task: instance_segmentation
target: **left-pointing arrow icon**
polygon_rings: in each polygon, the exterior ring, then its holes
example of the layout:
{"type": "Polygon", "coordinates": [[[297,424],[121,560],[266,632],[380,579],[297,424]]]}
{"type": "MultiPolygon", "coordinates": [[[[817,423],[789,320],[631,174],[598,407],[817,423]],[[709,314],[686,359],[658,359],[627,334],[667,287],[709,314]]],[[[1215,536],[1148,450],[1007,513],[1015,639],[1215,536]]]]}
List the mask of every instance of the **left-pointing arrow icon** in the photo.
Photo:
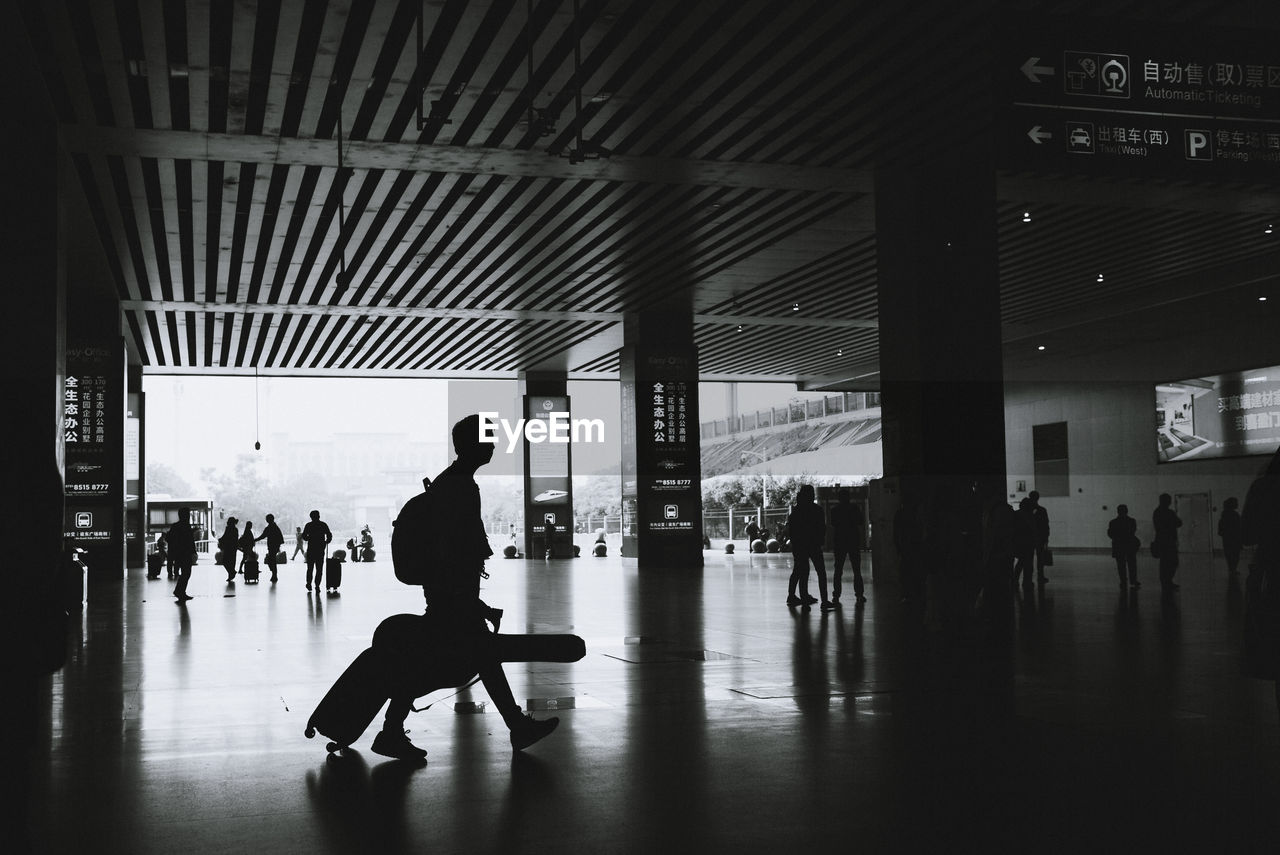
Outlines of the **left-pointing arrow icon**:
{"type": "Polygon", "coordinates": [[[1041,57],[1033,56],[1028,59],[1020,68],[1026,77],[1034,83],[1041,83],[1040,76],[1053,76],[1056,70],[1050,66],[1044,66],[1038,65],[1041,57]]]}
{"type": "Polygon", "coordinates": [[[1036,144],[1042,144],[1045,140],[1052,139],[1053,135],[1050,131],[1043,130],[1039,124],[1031,128],[1026,135],[1036,144]]]}

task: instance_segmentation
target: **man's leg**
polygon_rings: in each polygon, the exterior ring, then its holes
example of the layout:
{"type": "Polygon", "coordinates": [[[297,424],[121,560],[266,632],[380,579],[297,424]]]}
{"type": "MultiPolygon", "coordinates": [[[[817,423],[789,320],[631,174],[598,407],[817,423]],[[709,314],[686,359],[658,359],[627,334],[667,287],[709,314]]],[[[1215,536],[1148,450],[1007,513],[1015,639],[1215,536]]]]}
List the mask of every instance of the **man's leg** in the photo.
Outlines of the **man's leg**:
{"type": "Polygon", "coordinates": [[[834,564],[832,583],[832,600],[837,603],[841,597],[842,589],[842,575],[844,563],[849,552],[848,548],[840,544],[836,544],[834,548],[833,560],[834,564]]]}
{"type": "Polygon", "coordinates": [[[542,720],[535,720],[531,715],[525,714],[516,701],[502,665],[502,657],[504,650],[517,657],[519,652],[500,641],[500,637],[486,630],[481,638],[479,647],[480,663],[478,674],[483,686],[510,730],[510,742],[515,750],[523,750],[549,734],[558,726],[558,716],[542,720]]]}
{"type": "Polygon", "coordinates": [[[1046,581],[1044,559],[1047,548],[1047,543],[1038,543],[1035,548],[1035,561],[1037,577],[1040,582],[1046,581]]]}
{"type": "Polygon", "coordinates": [[[184,600],[189,598],[187,594],[187,589],[192,570],[190,564],[182,563],[177,564],[177,583],[175,587],[174,594],[179,600],[184,600]]]}
{"type": "Polygon", "coordinates": [[[800,578],[800,564],[801,558],[798,553],[793,552],[793,569],[789,578],[787,602],[788,605],[797,605],[801,604],[801,600],[797,595],[797,588],[800,578]]]}
{"type": "Polygon", "coordinates": [[[850,549],[850,560],[854,581],[855,597],[858,602],[865,602],[864,592],[865,588],[861,567],[861,550],[857,547],[850,549]]]}
{"type": "Polygon", "coordinates": [[[276,562],[277,554],[273,551],[269,550],[266,559],[266,563],[271,573],[271,582],[277,582],[277,567],[276,562]]]}
{"type": "Polygon", "coordinates": [[[811,553],[811,557],[818,582],[820,594],[821,608],[826,609],[834,608],[828,597],[828,592],[827,577],[824,560],[821,547],[815,547],[811,553]]]}
{"type": "Polygon", "coordinates": [[[404,730],[404,724],[412,707],[412,698],[391,698],[385,714],[383,728],[375,737],[372,749],[376,753],[398,759],[413,760],[424,760],[428,752],[412,744],[404,730]]]}

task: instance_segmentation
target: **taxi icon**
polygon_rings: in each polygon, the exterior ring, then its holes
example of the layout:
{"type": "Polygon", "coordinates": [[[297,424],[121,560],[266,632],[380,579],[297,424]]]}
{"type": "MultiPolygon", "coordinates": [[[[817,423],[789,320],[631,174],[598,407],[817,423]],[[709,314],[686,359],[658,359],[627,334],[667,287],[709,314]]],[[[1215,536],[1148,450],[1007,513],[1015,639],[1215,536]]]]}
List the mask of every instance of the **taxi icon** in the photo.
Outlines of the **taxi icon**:
{"type": "Polygon", "coordinates": [[[1073,127],[1069,134],[1068,141],[1070,146],[1074,148],[1083,148],[1088,149],[1092,148],[1092,138],[1088,131],[1082,127],[1073,127]]]}

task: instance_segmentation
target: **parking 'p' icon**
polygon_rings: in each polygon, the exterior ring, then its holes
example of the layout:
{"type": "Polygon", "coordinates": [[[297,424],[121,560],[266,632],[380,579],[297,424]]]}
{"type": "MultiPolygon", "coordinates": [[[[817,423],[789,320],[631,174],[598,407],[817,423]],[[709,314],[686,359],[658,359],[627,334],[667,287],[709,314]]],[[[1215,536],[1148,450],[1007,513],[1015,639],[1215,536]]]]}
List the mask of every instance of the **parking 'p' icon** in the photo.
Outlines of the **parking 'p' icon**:
{"type": "Polygon", "coordinates": [[[1212,161],[1214,158],[1212,144],[1212,138],[1209,130],[1187,129],[1184,132],[1184,152],[1187,160],[1196,161],[1212,161]]]}

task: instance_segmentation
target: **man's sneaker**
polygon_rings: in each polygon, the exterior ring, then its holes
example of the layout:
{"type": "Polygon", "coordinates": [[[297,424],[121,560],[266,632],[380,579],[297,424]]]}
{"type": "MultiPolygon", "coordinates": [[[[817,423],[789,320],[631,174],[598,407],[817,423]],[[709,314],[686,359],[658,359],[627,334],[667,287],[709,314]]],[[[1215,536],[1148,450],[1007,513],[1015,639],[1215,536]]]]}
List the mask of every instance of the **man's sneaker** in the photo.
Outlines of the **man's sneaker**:
{"type": "Polygon", "coordinates": [[[553,717],[542,720],[535,720],[531,715],[525,714],[511,727],[510,740],[513,749],[519,751],[525,749],[554,731],[558,725],[559,717],[553,717]]]}
{"type": "Polygon", "coordinates": [[[816,598],[811,596],[807,594],[801,597],[802,603],[806,605],[810,605],[818,603],[820,601],[816,598]]]}
{"type": "Polygon", "coordinates": [[[427,751],[413,745],[404,732],[382,730],[376,736],[372,745],[372,750],[377,754],[403,760],[422,760],[426,758],[427,751]]]}
{"type": "Polygon", "coordinates": [[[839,606],[837,604],[831,601],[826,601],[821,604],[820,609],[822,611],[830,611],[835,609],[839,606]]]}
{"type": "Polygon", "coordinates": [[[789,606],[797,606],[801,605],[803,601],[799,598],[795,596],[788,596],[786,603],[789,606]]]}

